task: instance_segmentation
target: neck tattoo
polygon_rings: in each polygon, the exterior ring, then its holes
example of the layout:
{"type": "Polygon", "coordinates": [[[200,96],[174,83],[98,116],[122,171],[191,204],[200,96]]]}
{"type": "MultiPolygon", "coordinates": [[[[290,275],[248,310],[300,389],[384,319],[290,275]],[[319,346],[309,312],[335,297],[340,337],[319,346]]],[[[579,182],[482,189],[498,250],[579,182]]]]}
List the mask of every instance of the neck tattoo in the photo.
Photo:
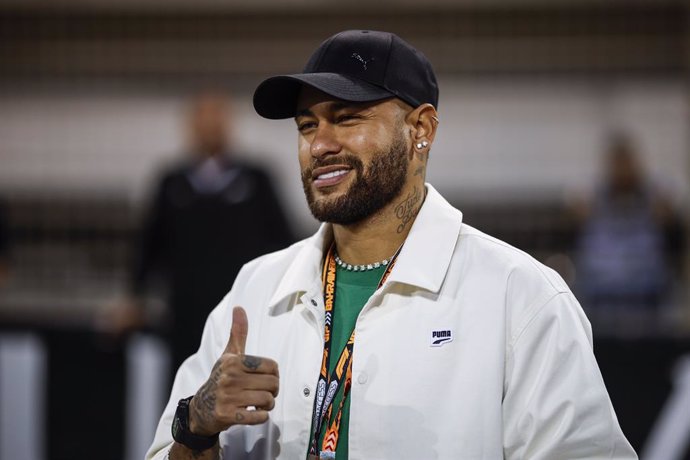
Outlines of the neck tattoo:
{"type": "Polygon", "coordinates": [[[413,221],[419,211],[420,211],[421,205],[425,197],[426,190],[424,188],[422,193],[416,185],[413,190],[409,193],[405,199],[396,206],[395,213],[400,222],[399,226],[397,228],[397,233],[402,233],[410,222],[413,221]]]}

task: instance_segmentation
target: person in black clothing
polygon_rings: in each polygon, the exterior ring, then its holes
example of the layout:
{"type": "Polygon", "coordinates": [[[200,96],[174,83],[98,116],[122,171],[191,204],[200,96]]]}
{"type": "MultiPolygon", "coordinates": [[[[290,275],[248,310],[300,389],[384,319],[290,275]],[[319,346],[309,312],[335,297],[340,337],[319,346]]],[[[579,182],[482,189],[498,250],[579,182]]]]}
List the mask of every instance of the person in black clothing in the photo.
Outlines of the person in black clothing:
{"type": "Polygon", "coordinates": [[[0,288],[4,284],[9,274],[9,226],[6,211],[2,201],[0,201],[0,288]]]}
{"type": "Polygon", "coordinates": [[[228,129],[228,104],[226,99],[218,95],[206,94],[195,101],[190,118],[192,145],[192,156],[163,174],[141,232],[131,282],[132,303],[140,303],[154,274],[161,275],[166,285],[170,317],[169,340],[172,359],[171,368],[175,369],[196,350],[206,317],[228,291],[243,264],[264,253],[282,248],[292,242],[292,237],[269,176],[260,168],[239,160],[231,150],[228,129]]]}
{"type": "Polygon", "coordinates": [[[681,275],[684,250],[684,230],[681,217],[674,209],[670,200],[649,180],[632,139],[623,133],[615,133],[609,140],[604,158],[604,181],[589,202],[578,203],[574,211],[579,225],[575,248],[578,273],[576,288],[585,308],[589,310],[593,322],[605,318],[613,322],[610,327],[621,331],[621,325],[637,321],[641,329],[650,330],[650,321],[669,300],[675,280],[681,275]]]}

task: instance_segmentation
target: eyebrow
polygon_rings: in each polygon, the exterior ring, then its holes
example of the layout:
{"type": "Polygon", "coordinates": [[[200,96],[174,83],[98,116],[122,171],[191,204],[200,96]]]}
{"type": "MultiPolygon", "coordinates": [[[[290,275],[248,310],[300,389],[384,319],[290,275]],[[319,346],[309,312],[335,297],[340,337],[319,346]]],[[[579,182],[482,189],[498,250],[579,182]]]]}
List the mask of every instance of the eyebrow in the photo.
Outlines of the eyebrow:
{"type": "MultiPolygon", "coordinates": [[[[346,101],[334,101],[329,104],[328,109],[332,111],[336,112],[343,109],[350,108],[355,108],[361,110],[367,103],[350,102],[346,101]]],[[[299,109],[296,111],[295,118],[302,116],[314,116],[314,114],[308,107],[303,109],[299,109]]]]}
{"type": "Polygon", "coordinates": [[[311,110],[307,109],[300,109],[296,111],[295,118],[297,118],[301,116],[313,116],[313,112],[311,110]]]}

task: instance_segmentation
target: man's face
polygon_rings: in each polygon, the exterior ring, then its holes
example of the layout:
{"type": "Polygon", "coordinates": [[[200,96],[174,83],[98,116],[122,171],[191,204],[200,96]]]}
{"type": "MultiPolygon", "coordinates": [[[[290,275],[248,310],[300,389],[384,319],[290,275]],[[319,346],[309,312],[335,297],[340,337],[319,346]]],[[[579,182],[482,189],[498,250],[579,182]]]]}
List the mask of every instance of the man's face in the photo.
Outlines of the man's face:
{"type": "Polygon", "coordinates": [[[407,180],[410,149],[404,137],[404,112],[399,103],[392,99],[381,102],[367,103],[352,103],[339,100],[313,89],[305,87],[298,101],[296,121],[299,132],[299,157],[305,194],[312,214],[320,221],[344,225],[357,223],[379,211],[399,195],[407,180]]]}
{"type": "Polygon", "coordinates": [[[196,101],[191,114],[190,124],[192,139],[200,154],[206,155],[219,153],[226,148],[228,134],[227,129],[229,114],[226,102],[222,97],[211,94],[207,94],[202,96],[196,101]]]}
{"type": "Polygon", "coordinates": [[[636,190],[640,185],[642,181],[642,174],[638,160],[630,146],[622,144],[614,147],[609,153],[608,162],[608,179],[614,191],[619,192],[628,192],[636,190]]]}

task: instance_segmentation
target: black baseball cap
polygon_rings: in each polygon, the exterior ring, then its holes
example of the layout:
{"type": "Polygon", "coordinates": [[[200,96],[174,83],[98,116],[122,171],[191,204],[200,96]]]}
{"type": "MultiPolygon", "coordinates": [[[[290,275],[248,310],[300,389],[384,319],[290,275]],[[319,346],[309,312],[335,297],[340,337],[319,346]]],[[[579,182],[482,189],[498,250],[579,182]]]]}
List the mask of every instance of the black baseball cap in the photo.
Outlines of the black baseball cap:
{"type": "Polygon", "coordinates": [[[298,99],[302,85],[308,85],[339,99],[355,102],[367,102],[396,97],[415,107],[427,102],[438,107],[438,86],[432,66],[423,54],[393,33],[363,30],[348,30],[337,34],[324,41],[310,58],[301,74],[283,75],[268,78],[258,86],[254,94],[253,102],[256,112],[263,117],[270,119],[294,118],[298,99]]]}

